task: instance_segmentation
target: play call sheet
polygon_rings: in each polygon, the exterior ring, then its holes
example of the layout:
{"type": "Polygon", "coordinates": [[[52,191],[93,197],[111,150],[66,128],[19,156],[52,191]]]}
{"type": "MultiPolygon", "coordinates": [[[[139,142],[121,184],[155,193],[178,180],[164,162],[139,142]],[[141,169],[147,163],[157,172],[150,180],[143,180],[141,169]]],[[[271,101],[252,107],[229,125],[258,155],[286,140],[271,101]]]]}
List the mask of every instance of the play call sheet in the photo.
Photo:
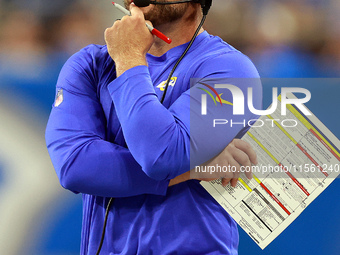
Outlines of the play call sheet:
{"type": "Polygon", "coordinates": [[[250,143],[257,153],[258,165],[253,170],[253,177],[250,181],[242,173],[236,188],[229,186],[223,187],[220,180],[208,182],[201,182],[202,186],[210,193],[256,243],[263,249],[275,239],[283,230],[289,226],[314,199],[324,191],[339,174],[340,160],[340,142],[314,115],[306,116],[294,105],[287,105],[287,116],[281,116],[280,108],[270,115],[262,116],[242,139],[250,143]],[[283,118],[287,120],[285,123],[281,122],[283,118]],[[286,127],[290,125],[297,125],[294,127],[286,127]]]}

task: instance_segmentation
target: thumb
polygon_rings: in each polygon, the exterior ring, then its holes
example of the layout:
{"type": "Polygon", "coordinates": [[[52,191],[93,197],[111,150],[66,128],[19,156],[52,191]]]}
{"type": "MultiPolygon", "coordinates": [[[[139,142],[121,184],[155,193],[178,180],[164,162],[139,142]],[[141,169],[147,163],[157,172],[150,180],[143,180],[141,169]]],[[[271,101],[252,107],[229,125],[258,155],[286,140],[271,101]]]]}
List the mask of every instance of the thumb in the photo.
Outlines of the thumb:
{"type": "Polygon", "coordinates": [[[139,7],[138,7],[133,3],[130,4],[130,8],[131,16],[134,17],[143,18],[144,20],[144,15],[142,11],[141,11],[139,7]]]}

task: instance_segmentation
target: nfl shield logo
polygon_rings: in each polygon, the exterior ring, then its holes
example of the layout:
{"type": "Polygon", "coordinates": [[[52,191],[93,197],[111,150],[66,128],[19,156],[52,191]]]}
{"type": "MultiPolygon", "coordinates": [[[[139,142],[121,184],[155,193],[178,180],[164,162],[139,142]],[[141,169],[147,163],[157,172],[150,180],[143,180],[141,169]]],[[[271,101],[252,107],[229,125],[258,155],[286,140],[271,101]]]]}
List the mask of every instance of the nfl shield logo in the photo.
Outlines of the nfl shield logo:
{"type": "Polygon", "coordinates": [[[57,93],[55,101],[54,106],[57,107],[63,102],[63,89],[59,89],[57,93]]]}

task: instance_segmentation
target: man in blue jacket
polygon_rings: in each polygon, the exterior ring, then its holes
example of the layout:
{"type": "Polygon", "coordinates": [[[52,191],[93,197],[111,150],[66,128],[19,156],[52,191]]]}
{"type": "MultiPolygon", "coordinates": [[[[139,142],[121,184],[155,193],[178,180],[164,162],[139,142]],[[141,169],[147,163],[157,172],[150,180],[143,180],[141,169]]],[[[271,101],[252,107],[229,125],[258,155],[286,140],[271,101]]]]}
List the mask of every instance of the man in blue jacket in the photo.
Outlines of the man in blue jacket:
{"type": "MultiPolygon", "coordinates": [[[[174,73],[172,82],[168,89],[164,102],[160,103],[164,88],[164,82],[193,35],[202,17],[201,6],[196,3],[163,6],[155,5],[139,8],[125,1],[132,14],[117,21],[105,31],[106,46],[90,45],[74,55],[64,65],[57,83],[57,94],[46,130],[46,142],[54,166],[62,186],[74,192],[83,194],[83,221],[81,245],[81,254],[95,254],[100,243],[106,209],[110,196],[115,198],[113,204],[109,209],[105,236],[101,252],[105,254],[237,254],[238,232],[236,224],[226,211],[203,189],[198,180],[191,180],[188,172],[194,164],[249,165],[256,162],[256,155],[249,145],[237,138],[244,128],[237,126],[228,129],[222,139],[217,135],[211,136],[213,146],[196,146],[202,138],[191,134],[190,121],[190,102],[198,91],[195,84],[190,89],[190,78],[210,80],[221,78],[257,78],[258,74],[250,59],[218,38],[201,29],[191,48],[174,73]],[[174,40],[170,45],[153,36],[146,27],[144,15],[155,27],[174,40]],[[201,155],[214,155],[213,159],[208,161],[194,156],[196,150],[201,155]]],[[[224,184],[236,185],[239,173],[228,173],[221,176],[224,184]]],[[[261,103],[261,87],[255,87],[258,93],[254,104],[259,107],[261,103]]],[[[242,118],[253,119],[253,115],[247,111],[242,118]]],[[[225,117],[232,118],[232,111],[228,110],[225,117]]],[[[240,86],[243,92],[248,88],[240,86]]],[[[223,98],[232,101],[231,96],[223,98]]]]}

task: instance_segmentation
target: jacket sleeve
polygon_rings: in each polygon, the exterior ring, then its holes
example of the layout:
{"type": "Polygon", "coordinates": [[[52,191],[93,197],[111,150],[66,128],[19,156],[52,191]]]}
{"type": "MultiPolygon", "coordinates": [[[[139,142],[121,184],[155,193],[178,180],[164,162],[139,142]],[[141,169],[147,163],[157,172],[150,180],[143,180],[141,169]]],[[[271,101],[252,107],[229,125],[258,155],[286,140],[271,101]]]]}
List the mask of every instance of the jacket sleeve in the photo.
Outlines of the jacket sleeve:
{"type": "MultiPolygon", "coordinates": [[[[244,129],[239,126],[222,130],[212,126],[213,116],[216,116],[216,112],[205,117],[201,115],[199,81],[177,99],[168,109],[160,103],[153,87],[148,68],[144,66],[138,66],[128,70],[109,84],[108,88],[116,109],[124,134],[125,139],[132,154],[147,175],[157,180],[171,179],[203,163],[216,155],[235,137],[244,129]]],[[[244,78],[251,77],[258,80],[258,73],[249,59],[240,53],[230,53],[210,59],[196,68],[195,76],[214,83],[214,79],[239,77],[244,78]]],[[[226,104],[217,111],[222,112],[225,119],[233,119],[235,123],[242,123],[243,119],[247,121],[254,117],[248,110],[243,116],[234,116],[226,104]]],[[[262,103],[262,88],[257,82],[253,82],[252,86],[256,92],[255,103],[257,110],[262,103]]],[[[245,94],[249,83],[236,78],[235,82],[245,94]]],[[[226,94],[225,100],[232,101],[231,95],[226,94]]]]}
{"type": "Polygon", "coordinates": [[[45,135],[47,147],[56,172],[62,186],[76,193],[83,193],[108,197],[124,197],[145,194],[165,195],[169,181],[156,181],[145,174],[128,149],[105,140],[106,120],[100,103],[96,93],[95,76],[92,72],[92,61],[86,50],[82,50],[67,61],[60,74],[57,84],[58,98],[53,106],[47,126],[45,135]]]}

